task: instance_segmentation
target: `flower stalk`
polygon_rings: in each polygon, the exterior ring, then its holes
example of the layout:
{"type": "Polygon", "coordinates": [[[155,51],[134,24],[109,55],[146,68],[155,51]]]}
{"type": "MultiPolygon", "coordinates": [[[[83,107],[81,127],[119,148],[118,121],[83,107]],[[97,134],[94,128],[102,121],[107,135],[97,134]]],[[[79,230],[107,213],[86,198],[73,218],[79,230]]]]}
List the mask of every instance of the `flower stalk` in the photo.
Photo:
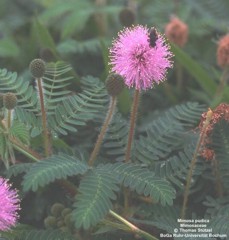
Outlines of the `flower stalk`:
{"type": "Polygon", "coordinates": [[[134,97],[132,107],[130,119],[130,126],[129,130],[127,146],[125,156],[125,162],[129,162],[130,161],[131,153],[132,144],[134,136],[136,122],[138,109],[140,96],[140,91],[136,89],[134,95],[134,97]]]}
{"type": "Polygon", "coordinates": [[[100,133],[98,137],[94,148],[90,156],[88,163],[89,166],[92,166],[94,163],[98,154],[103,140],[109,125],[113,117],[115,110],[117,102],[117,97],[122,91],[124,87],[123,79],[120,75],[112,73],[107,76],[105,87],[106,85],[107,92],[110,97],[110,103],[106,117],[102,127],[100,133]]]}
{"type": "Polygon", "coordinates": [[[7,110],[7,128],[9,129],[11,127],[12,117],[12,110],[7,110]]]}
{"type": "Polygon", "coordinates": [[[112,119],[116,105],[117,101],[117,98],[115,96],[111,96],[110,99],[110,103],[108,112],[102,127],[100,133],[98,137],[94,148],[90,156],[88,163],[89,166],[92,166],[94,163],[98,154],[103,140],[108,127],[112,119]]]}
{"type": "Polygon", "coordinates": [[[39,96],[41,111],[42,123],[43,131],[44,147],[45,151],[45,155],[48,156],[51,154],[51,148],[49,138],[49,134],[47,124],[47,117],[45,107],[44,100],[44,96],[42,84],[42,78],[36,78],[37,84],[39,96]]]}
{"type": "Polygon", "coordinates": [[[191,181],[193,174],[194,169],[197,161],[197,157],[199,153],[203,142],[206,135],[206,131],[208,126],[210,123],[213,113],[211,109],[209,109],[207,113],[206,119],[204,123],[198,140],[196,146],[194,154],[192,159],[191,162],[188,174],[186,180],[186,184],[184,194],[183,204],[181,212],[181,219],[183,219],[185,218],[187,202],[188,202],[188,197],[191,184],[191,181]]]}

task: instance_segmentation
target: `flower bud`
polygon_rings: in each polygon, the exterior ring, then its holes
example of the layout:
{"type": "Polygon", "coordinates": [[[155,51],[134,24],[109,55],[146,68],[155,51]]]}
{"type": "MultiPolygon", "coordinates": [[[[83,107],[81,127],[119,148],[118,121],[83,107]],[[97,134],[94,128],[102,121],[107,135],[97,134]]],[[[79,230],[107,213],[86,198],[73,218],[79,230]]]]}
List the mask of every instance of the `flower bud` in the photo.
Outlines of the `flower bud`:
{"type": "Polygon", "coordinates": [[[119,18],[121,23],[124,27],[130,27],[134,24],[135,20],[135,13],[129,8],[124,8],[124,10],[123,8],[119,14],[119,18]]]}
{"type": "Polygon", "coordinates": [[[61,213],[61,216],[64,217],[68,214],[72,212],[73,211],[69,208],[64,208],[61,213]]]}
{"type": "Polygon", "coordinates": [[[70,229],[73,227],[72,217],[71,214],[69,214],[64,217],[64,221],[67,227],[70,229]]]}
{"type": "Polygon", "coordinates": [[[57,223],[57,227],[60,228],[64,226],[64,224],[65,224],[63,220],[59,220],[57,223]]]}
{"type": "Polygon", "coordinates": [[[116,96],[120,94],[124,87],[124,81],[121,75],[113,73],[109,74],[106,80],[106,87],[107,91],[110,96],[116,96]]]}
{"type": "Polygon", "coordinates": [[[30,67],[30,71],[33,77],[36,78],[42,78],[44,75],[46,69],[45,66],[45,62],[41,59],[34,59],[30,64],[29,69],[30,67]]]}
{"type": "Polygon", "coordinates": [[[218,65],[222,68],[229,67],[229,34],[226,35],[220,39],[218,43],[217,54],[217,61],[218,65]]]}
{"type": "Polygon", "coordinates": [[[4,93],[3,99],[3,103],[6,109],[10,110],[14,109],[17,104],[17,98],[15,94],[10,92],[9,92],[5,94],[4,93]]]}
{"type": "Polygon", "coordinates": [[[56,218],[52,216],[49,216],[44,219],[44,224],[46,228],[51,228],[55,227],[57,223],[57,219],[56,218]]]}
{"type": "Polygon", "coordinates": [[[165,34],[171,42],[175,43],[176,44],[181,47],[183,47],[187,41],[188,39],[188,27],[186,23],[182,22],[179,18],[175,17],[172,17],[169,23],[166,25],[165,30],[165,34]]]}
{"type": "Polygon", "coordinates": [[[64,207],[65,208],[63,204],[59,203],[55,203],[51,208],[51,214],[56,217],[60,216],[62,211],[63,211],[64,207]]]}

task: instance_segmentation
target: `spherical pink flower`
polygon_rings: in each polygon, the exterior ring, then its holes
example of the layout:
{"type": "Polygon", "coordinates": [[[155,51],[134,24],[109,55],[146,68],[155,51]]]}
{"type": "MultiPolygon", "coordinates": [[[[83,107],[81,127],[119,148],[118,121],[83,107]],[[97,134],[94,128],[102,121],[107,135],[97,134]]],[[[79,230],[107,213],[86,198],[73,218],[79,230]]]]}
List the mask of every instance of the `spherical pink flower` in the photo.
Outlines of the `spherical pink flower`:
{"type": "Polygon", "coordinates": [[[160,84],[159,83],[164,80],[168,68],[171,68],[173,64],[171,60],[172,54],[169,49],[169,46],[165,43],[165,39],[153,28],[150,32],[146,27],[140,26],[129,28],[127,28],[119,34],[118,39],[114,41],[112,48],[110,50],[110,55],[112,70],[124,77],[125,83],[128,87],[134,87],[139,90],[143,89],[144,90],[151,88],[154,83],[160,84]]]}
{"type": "Polygon", "coordinates": [[[1,177],[0,178],[0,230],[3,231],[8,230],[8,229],[16,224],[18,217],[17,211],[20,209],[19,204],[19,199],[17,193],[17,191],[15,190],[10,189],[10,186],[7,181],[1,177]]]}

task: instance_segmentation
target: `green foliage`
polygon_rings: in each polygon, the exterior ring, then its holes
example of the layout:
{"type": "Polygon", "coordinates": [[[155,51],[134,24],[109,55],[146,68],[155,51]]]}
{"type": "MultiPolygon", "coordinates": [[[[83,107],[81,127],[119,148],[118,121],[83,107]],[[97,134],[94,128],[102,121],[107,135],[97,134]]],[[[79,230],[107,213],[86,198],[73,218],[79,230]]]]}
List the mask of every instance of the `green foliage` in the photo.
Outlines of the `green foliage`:
{"type": "Polygon", "coordinates": [[[126,147],[128,132],[128,124],[126,120],[118,113],[116,113],[112,121],[105,137],[103,147],[104,145],[104,150],[109,157],[114,158],[118,161],[123,161],[126,147]]]}
{"type": "Polygon", "coordinates": [[[12,176],[16,176],[20,174],[25,173],[33,166],[33,163],[20,163],[22,164],[18,164],[12,165],[10,166],[8,170],[7,168],[6,174],[7,178],[11,178],[12,176]]]}
{"type": "Polygon", "coordinates": [[[0,56],[3,57],[17,57],[19,53],[19,49],[15,42],[12,39],[8,38],[4,38],[6,39],[1,39],[0,42],[0,56]]]}
{"type": "Polygon", "coordinates": [[[52,114],[57,105],[63,101],[70,93],[70,91],[69,90],[65,90],[68,85],[70,84],[70,79],[71,81],[73,77],[71,77],[67,75],[71,69],[72,68],[68,65],[67,65],[62,62],[58,62],[54,63],[49,63],[46,68],[46,73],[43,79],[42,85],[43,85],[44,92],[45,98],[45,102],[47,113],[48,114],[52,114]]]}
{"type": "Polygon", "coordinates": [[[229,161],[228,163],[229,155],[229,123],[224,120],[221,120],[220,122],[215,125],[212,135],[212,142],[211,144],[215,152],[215,157],[218,164],[218,169],[220,173],[220,177],[224,187],[227,192],[229,191],[229,180],[228,176],[229,168],[229,161]]]}
{"type": "MultiPolygon", "coordinates": [[[[127,220],[150,233],[174,233],[174,228],[179,228],[178,221],[182,205],[184,188],[191,161],[195,153],[199,132],[198,125],[207,107],[193,101],[199,101],[214,106],[221,101],[229,102],[227,82],[220,96],[214,98],[222,71],[215,64],[217,40],[227,32],[229,1],[225,0],[218,1],[212,0],[206,1],[190,0],[176,1],[142,0],[136,1],[136,24],[159,27],[162,34],[170,16],[176,15],[189,26],[189,36],[187,44],[181,49],[173,44],[171,48],[174,54],[174,69],[168,73],[168,81],[142,95],[131,155],[131,162],[124,163],[129,127],[129,116],[132,99],[131,90],[126,88],[118,98],[118,106],[107,131],[94,166],[88,166],[87,162],[106,113],[109,99],[103,81],[112,68],[109,63],[109,49],[112,39],[122,27],[119,18],[120,11],[132,1],[108,0],[101,6],[98,1],[72,0],[54,0],[12,1],[2,0],[0,4],[0,53],[2,68],[0,72],[0,93],[13,92],[18,97],[18,103],[12,114],[11,125],[7,121],[7,109],[1,109],[0,140],[0,157],[8,168],[4,173],[18,189],[22,199],[20,220],[34,227],[19,226],[8,232],[1,232],[0,236],[10,240],[38,239],[51,240],[92,239],[132,239],[134,235],[124,232],[130,228],[109,218],[109,210],[114,209],[118,214],[125,213],[127,220]],[[42,57],[43,49],[48,49],[52,54],[53,63],[48,63],[42,81],[47,119],[47,137],[50,142],[50,151],[43,152],[44,133],[41,110],[36,81],[29,75],[28,68],[29,62],[34,58],[42,57]],[[40,229],[55,202],[59,202],[69,209],[73,209],[72,216],[71,234],[64,233],[59,230],[35,230],[34,226],[40,229]],[[68,191],[68,186],[76,192],[75,199],[68,191]],[[58,184],[49,184],[56,181],[61,184],[61,192],[58,184]],[[128,200],[123,189],[128,190],[128,200]],[[71,64],[63,63],[64,58],[71,64]],[[120,228],[124,231],[114,231],[120,228]],[[11,72],[11,68],[18,72],[11,72]],[[24,192],[20,193],[20,186],[24,192]]],[[[186,218],[198,219],[205,218],[211,220],[209,227],[213,228],[213,233],[229,234],[228,226],[229,204],[228,198],[229,146],[229,126],[227,121],[221,121],[213,127],[212,134],[205,139],[215,154],[214,162],[206,162],[201,156],[202,147],[197,155],[197,162],[192,176],[187,208],[186,218]],[[223,185],[222,197],[216,186],[223,185]],[[219,176],[214,175],[216,169],[219,176]]]]}
{"type": "Polygon", "coordinates": [[[9,130],[9,134],[13,137],[18,139],[19,140],[23,143],[27,145],[29,144],[30,136],[28,129],[24,124],[20,122],[14,121],[13,124],[9,130]]]}
{"type": "Polygon", "coordinates": [[[80,184],[79,189],[79,193],[76,198],[76,201],[74,205],[76,208],[73,212],[72,217],[75,222],[76,227],[78,228],[82,227],[86,229],[93,225],[94,225],[104,218],[104,217],[112,207],[112,203],[111,200],[115,200],[117,196],[113,193],[119,190],[117,183],[118,183],[114,176],[109,172],[105,171],[105,169],[99,167],[92,170],[87,173],[84,177],[80,184]]]}
{"type": "Polygon", "coordinates": [[[101,83],[98,79],[91,77],[87,77],[82,79],[83,91],[75,96],[70,96],[63,101],[62,104],[57,105],[54,116],[50,116],[49,121],[50,127],[55,133],[67,135],[67,131],[77,131],[76,126],[81,126],[86,125],[86,122],[94,118],[102,108],[102,105],[107,103],[107,96],[105,88],[103,83],[101,83]]]}
{"type": "Polygon", "coordinates": [[[177,59],[179,63],[183,65],[186,69],[194,78],[206,93],[208,93],[209,96],[211,96],[215,93],[216,89],[216,85],[217,86],[213,79],[209,76],[208,72],[202,67],[194,60],[187,54],[184,51],[173,44],[172,45],[172,50],[177,59]]]}
{"type": "Polygon", "coordinates": [[[70,156],[64,155],[54,155],[52,156],[34,164],[29,170],[24,177],[23,185],[24,191],[32,190],[35,191],[40,187],[47,185],[49,183],[54,181],[58,179],[65,179],[69,176],[71,176],[79,174],[84,174],[87,170],[88,167],[82,162],[81,161],[70,156]]]}
{"type": "Polygon", "coordinates": [[[229,220],[229,201],[228,197],[224,197],[218,198],[216,199],[209,196],[207,196],[204,205],[208,207],[207,211],[206,218],[210,219],[209,229],[210,228],[212,228],[214,234],[229,234],[228,224],[229,220]]]}
{"type": "Polygon", "coordinates": [[[15,93],[18,99],[18,105],[23,108],[27,109],[31,111],[37,111],[36,109],[37,99],[36,94],[33,88],[29,85],[29,81],[27,81],[22,78],[18,78],[17,73],[13,72],[10,72],[5,69],[1,69],[0,72],[0,91],[3,92],[11,92],[15,93]]]}
{"type": "Polygon", "coordinates": [[[167,181],[162,178],[156,177],[154,173],[139,165],[128,163],[129,164],[123,163],[117,163],[112,165],[108,165],[107,168],[110,173],[117,177],[118,181],[126,187],[130,188],[130,189],[135,191],[139,194],[143,194],[145,196],[149,196],[153,198],[155,202],[160,202],[160,204],[164,206],[167,205],[171,205],[175,196],[175,191],[171,185],[167,181]]]}

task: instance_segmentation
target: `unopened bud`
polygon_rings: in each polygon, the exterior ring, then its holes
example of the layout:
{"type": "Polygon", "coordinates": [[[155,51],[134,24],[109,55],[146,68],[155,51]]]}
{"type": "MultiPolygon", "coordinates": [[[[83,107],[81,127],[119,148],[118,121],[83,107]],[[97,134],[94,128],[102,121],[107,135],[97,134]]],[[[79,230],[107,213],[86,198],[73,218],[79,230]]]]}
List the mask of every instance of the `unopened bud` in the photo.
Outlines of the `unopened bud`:
{"type": "Polygon", "coordinates": [[[4,93],[3,99],[3,103],[6,109],[10,110],[14,109],[17,104],[17,98],[15,94],[10,92],[9,92],[5,94],[4,93]]]}
{"type": "Polygon", "coordinates": [[[42,78],[44,75],[46,69],[45,66],[45,62],[41,59],[34,59],[30,64],[29,69],[30,67],[30,71],[33,77],[36,78],[42,78]]]}
{"type": "Polygon", "coordinates": [[[120,94],[124,87],[124,82],[123,77],[118,74],[112,73],[113,74],[109,74],[106,80],[106,85],[107,91],[110,96],[116,96],[120,94]]]}

